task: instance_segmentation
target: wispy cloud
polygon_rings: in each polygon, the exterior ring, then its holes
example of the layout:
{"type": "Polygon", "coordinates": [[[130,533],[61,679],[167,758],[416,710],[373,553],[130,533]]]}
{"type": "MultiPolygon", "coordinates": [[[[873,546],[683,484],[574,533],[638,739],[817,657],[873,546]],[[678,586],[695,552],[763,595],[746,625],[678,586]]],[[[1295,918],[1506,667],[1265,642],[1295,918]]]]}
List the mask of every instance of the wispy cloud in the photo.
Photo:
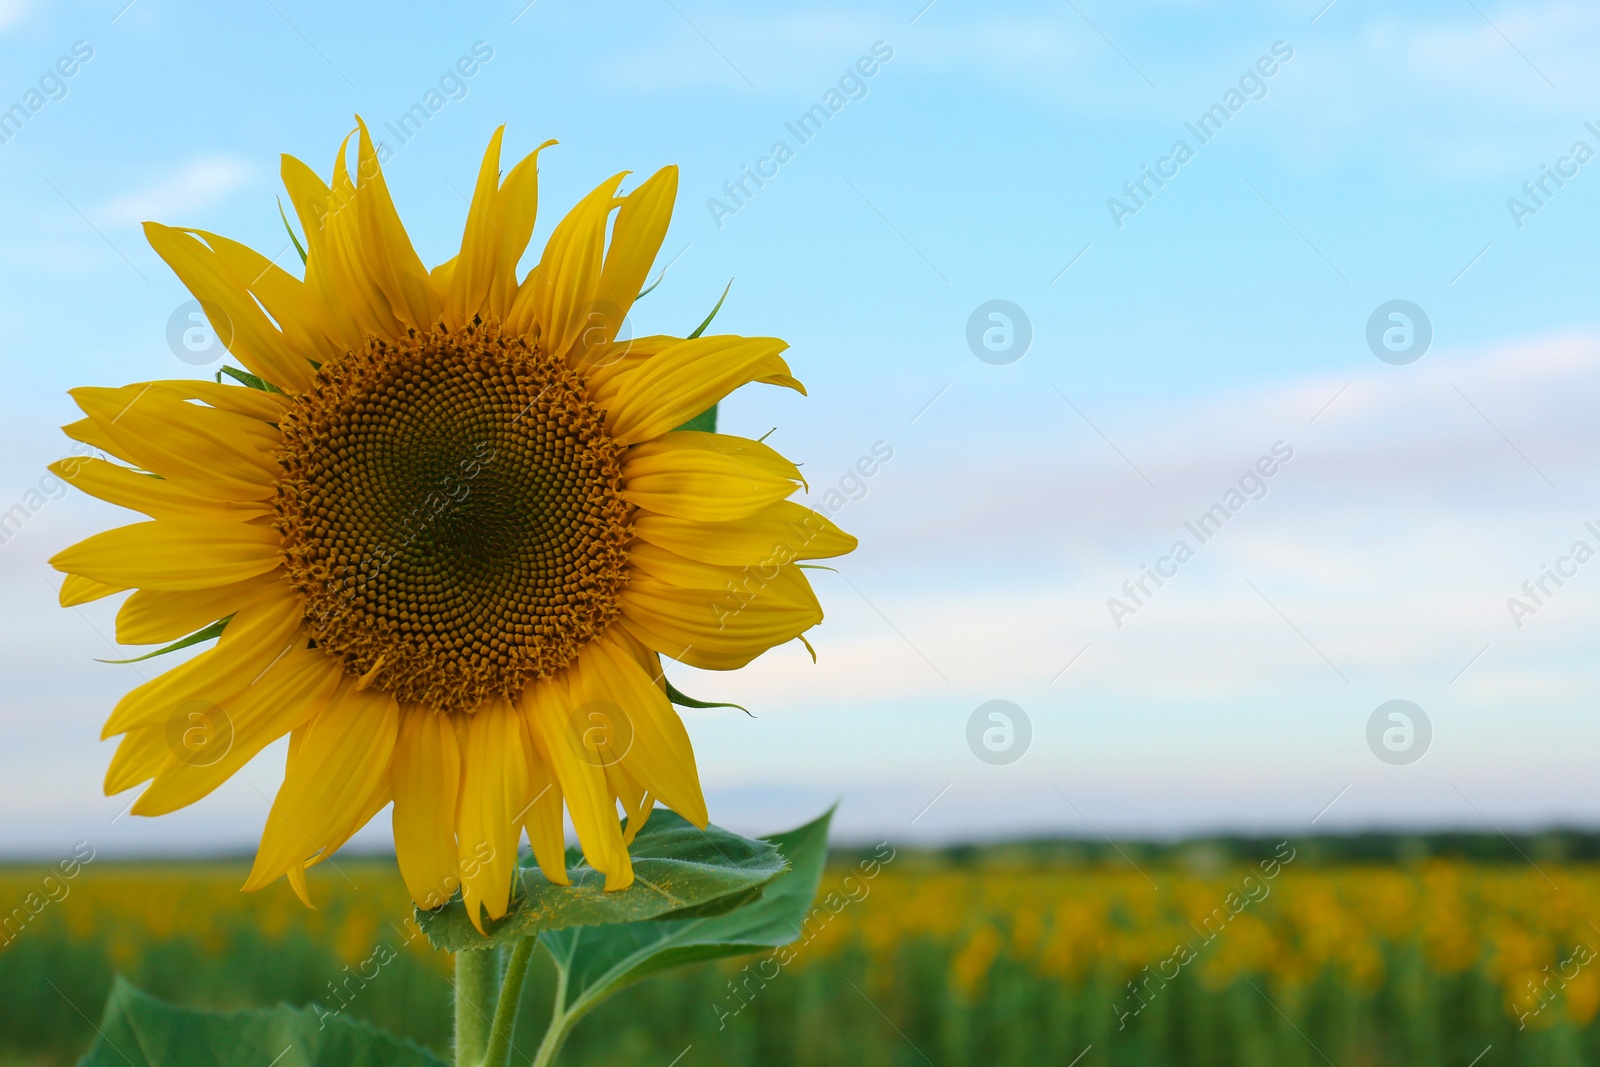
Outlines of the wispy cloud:
{"type": "MultiPolygon", "coordinates": [[[[1600,576],[1583,575],[1537,622],[1517,629],[1505,602],[1583,534],[1598,479],[1587,460],[1600,444],[1588,400],[1600,389],[1600,337],[1571,336],[1436,354],[1403,372],[1381,365],[1171,404],[1102,409],[1097,415],[1162,488],[1150,491],[1089,433],[995,459],[904,454],[887,482],[842,521],[863,540],[861,553],[840,563],[861,589],[828,583],[829,620],[816,637],[825,658],[820,672],[803,657],[780,657],[732,683],[740,697],[771,706],[799,693],[832,701],[935,697],[957,691],[1040,689],[1086,644],[1094,645],[1074,674],[1127,693],[1178,700],[1198,695],[1287,701],[1308,685],[1344,685],[1244,581],[1266,591],[1343,673],[1370,680],[1413,674],[1446,683],[1487,641],[1517,656],[1488,655],[1464,685],[1484,695],[1525,688],[1535,674],[1564,699],[1600,688],[1577,643],[1600,619],[1600,576]],[[1203,546],[1184,525],[1219,500],[1278,438],[1295,450],[1262,499],[1252,501],[1203,546]],[[1182,538],[1199,552],[1119,628],[1105,603],[1182,538]]],[[[1037,426],[1049,412],[1043,409],[1018,420],[1037,426]]]]}
{"type": "Polygon", "coordinates": [[[182,165],[180,169],[142,188],[114,197],[103,204],[97,214],[108,223],[115,225],[134,224],[152,219],[167,221],[202,211],[248,183],[252,176],[250,168],[240,160],[228,156],[215,155],[196,158],[182,165]]]}
{"type": "Polygon", "coordinates": [[[42,6],[34,0],[0,0],[0,35],[4,34],[14,26],[22,22],[32,9],[42,6]]]}

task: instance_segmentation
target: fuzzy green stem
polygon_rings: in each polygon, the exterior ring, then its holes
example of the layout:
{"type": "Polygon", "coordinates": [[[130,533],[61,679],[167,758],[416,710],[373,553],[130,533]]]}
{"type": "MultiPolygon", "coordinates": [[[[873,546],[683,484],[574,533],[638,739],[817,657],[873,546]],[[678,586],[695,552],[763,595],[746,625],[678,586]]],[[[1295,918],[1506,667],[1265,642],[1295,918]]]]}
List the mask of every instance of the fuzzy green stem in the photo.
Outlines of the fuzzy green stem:
{"type": "Polygon", "coordinates": [[[492,1025],[492,1014],[500,983],[499,962],[494,949],[460,951],[455,956],[455,1067],[480,1067],[487,1049],[492,1025]]]}
{"type": "Polygon", "coordinates": [[[558,968],[557,986],[550,1019],[546,1031],[530,1067],[548,1067],[554,1060],[564,1042],[569,1028],[575,1020],[565,1012],[565,1004],[568,980],[567,970],[563,967],[558,968]]]}
{"type": "Polygon", "coordinates": [[[509,957],[499,990],[498,1002],[493,1019],[487,1047],[482,1060],[482,1067],[507,1067],[512,1049],[512,1039],[524,983],[536,942],[532,937],[517,942],[509,957]]]}

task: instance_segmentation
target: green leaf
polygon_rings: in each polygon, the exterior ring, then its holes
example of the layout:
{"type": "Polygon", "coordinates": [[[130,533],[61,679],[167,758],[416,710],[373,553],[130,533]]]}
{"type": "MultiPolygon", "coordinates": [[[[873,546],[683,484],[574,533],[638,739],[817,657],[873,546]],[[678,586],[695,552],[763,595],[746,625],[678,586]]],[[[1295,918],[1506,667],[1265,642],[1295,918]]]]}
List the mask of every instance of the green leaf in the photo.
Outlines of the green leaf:
{"type": "Polygon", "coordinates": [[[675,428],[676,431],[698,431],[710,433],[716,432],[717,418],[717,406],[713,404],[711,408],[683,424],[675,428]]]}
{"type": "Polygon", "coordinates": [[[241,369],[225,365],[219,371],[217,380],[221,382],[221,374],[226,374],[240,383],[257,390],[272,393],[282,393],[280,389],[268,382],[253,374],[241,369]]]}
{"type": "Polygon", "coordinates": [[[303,266],[307,261],[307,252],[294,232],[285,213],[280,197],[277,201],[284,227],[302,261],[303,266]]]}
{"type": "Polygon", "coordinates": [[[703,831],[665,809],[654,811],[630,848],[636,883],[626,890],[604,892],[604,874],[581,863],[578,850],[568,850],[569,887],[555,885],[533,866],[519,868],[514,897],[507,915],[486,925],[487,937],[474,928],[458,895],[439,910],[417,913],[418,921],[434,947],[456,952],[508,944],[552,930],[653,920],[676,913],[703,914],[706,907],[726,897],[747,897],[786,871],[786,860],[772,843],[749,839],[712,825],[703,831]]]}
{"type": "Polygon", "coordinates": [[[233,616],[230,615],[188,635],[162,648],[129,659],[99,659],[98,662],[121,665],[139,662],[188,647],[201,642],[219,637],[233,616]]]}
{"type": "Polygon", "coordinates": [[[640,922],[547,932],[539,938],[565,976],[564,997],[557,1005],[553,1025],[565,1029],[610,994],[651,974],[683,964],[777,948],[798,939],[810,914],[825,863],[830,812],[799,828],[767,839],[788,860],[790,871],[768,884],[751,903],[719,915],[640,922]]]}
{"type": "Polygon", "coordinates": [[[688,696],[680,691],[668,680],[663,678],[669,700],[676,705],[697,709],[728,708],[735,708],[750,714],[748,709],[738,704],[721,702],[704,702],[688,696]]]}
{"type": "Polygon", "coordinates": [[[233,1067],[404,1067],[445,1067],[444,1062],[422,1047],[325,1009],[281,1006],[269,1009],[223,1013],[173,1006],[150,997],[118,977],[113,984],[95,1042],[78,1067],[233,1067]]]}

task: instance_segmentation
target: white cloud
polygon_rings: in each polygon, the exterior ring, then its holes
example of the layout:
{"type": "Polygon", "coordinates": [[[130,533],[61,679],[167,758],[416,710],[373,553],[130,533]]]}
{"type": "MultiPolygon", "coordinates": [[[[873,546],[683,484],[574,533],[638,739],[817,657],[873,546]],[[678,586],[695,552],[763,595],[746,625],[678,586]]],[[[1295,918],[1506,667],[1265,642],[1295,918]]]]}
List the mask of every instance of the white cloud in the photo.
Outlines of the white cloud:
{"type": "Polygon", "coordinates": [[[34,0],[0,0],[0,34],[5,32],[22,21],[34,8],[41,6],[34,0]]]}
{"type": "MultiPolygon", "coordinates": [[[[896,833],[948,781],[957,786],[914,831],[953,836],[1019,832],[1022,809],[1039,829],[1083,829],[1050,786],[1058,781],[1096,822],[1124,831],[1270,824],[1292,810],[1308,818],[1349,781],[1357,783],[1333,822],[1474,821],[1452,783],[1498,821],[1600,816],[1580,786],[1600,681],[1589,647],[1600,625],[1600,560],[1587,565],[1518,630],[1504,604],[1600,518],[1599,428],[1590,409],[1600,390],[1600,337],[1572,336],[1473,350],[1438,349],[1410,368],[1365,363],[1338,377],[1317,376],[1171,404],[1081,405],[1161,489],[1151,490],[1051,392],[1018,400],[1013,420],[1032,447],[956,434],[960,396],[930,413],[926,440],[896,442],[896,456],[839,518],[864,547],[815,579],[829,618],[815,636],[818,665],[792,644],[731,675],[672,668],[674,682],[697,697],[746,703],[759,717],[709,711],[688,716],[709,791],[739,800],[725,820],[755,830],[795,821],[835,794],[846,794],[852,833],[896,833]],[[1295,458],[1119,630],[1104,602],[1156,558],[1279,437],[1294,445],[1295,458]],[[1034,717],[1036,750],[1008,776],[974,764],[961,739],[966,715],[993,697],[1017,700],[1034,717]],[[1362,740],[1366,715],[1394,696],[1417,700],[1434,716],[1436,751],[1407,773],[1377,764],[1362,740]]],[[[0,702],[0,725],[24,741],[0,766],[38,789],[34,828],[0,839],[0,850],[64,835],[100,813],[95,784],[111,748],[91,738],[134,669],[86,664],[111,630],[112,605],[59,612],[42,577],[47,551],[106,523],[105,515],[74,495],[42,511],[0,555],[0,589],[17,608],[0,619],[8,692],[0,702]]],[[[244,786],[182,822],[204,840],[242,842],[249,834],[218,814],[260,801],[244,786]]],[[[279,765],[272,756],[248,772],[268,796],[279,765]]]]}
{"type": "MultiPolygon", "coordinates": [[[[1487,642],[1497,650],[1475,666],[1469,686],[1486,698],[1539,685],[1557,704],[1600,693],[1600,676],[1575,647],[1600,621],[1600,570],[1585,571],[1520,630],[1513,625],[1505,601],[1582,536],[1600,478],[1586,460],[1600,445],[1589,402],[1600,388],[1600,337],[1564,337],[1473,352],[1437,352],[1408,369],[1380,365],[1341,378],[1321,377],[1182,404],[1095,411],[1094,417],[1162,488],[1152,491],[1092,433],[1018,451],[1004,445],[964,461],[965,436],[945,455],[903,448],[874,494],[840,519],[863,540],[862,553],[841,563],[856,588],[820,575],[830,619],[819,635],[823,664],[784,656],[738,680],[709,682],[759,705],[937,699],[950,693],[1042,688],[1086,643],[1092,649],[1073,673],[1109,693],[1176,701],[1208,694],[1250,702],[1288,699],[1305,688],[1344,684],[1322,657],[1351,679],[1451,678],[1487,642]],[[1296,455],[1216,536],[1201,546],[1184,525],[1215,502],[1281,437],[1296,455]],[[1118,628],[1105,603],[1181,538],[1197,548],[1197,556],[1118,628]],[[1315,646],[1314,650],[1261,599],[1264,593],[1315,646]],[[1310,418],[1338,392],[1340,398],[1313,423],[1310,418]]],[[[1017,422],[1039,427],[1050,414],[1017,411],[1017,422]]]]}
{"type": "Polygon", "coordinates": [[[111,224],[135,224],[148,220],[171,221],[181,216],[193,216],[247,184],[253,175],[250,168],[240,160],[228,156],[215,155],[196,158],[184,164],[178,171],[142,188],[117,196],[102,205],[98,214],[111,224]]]}

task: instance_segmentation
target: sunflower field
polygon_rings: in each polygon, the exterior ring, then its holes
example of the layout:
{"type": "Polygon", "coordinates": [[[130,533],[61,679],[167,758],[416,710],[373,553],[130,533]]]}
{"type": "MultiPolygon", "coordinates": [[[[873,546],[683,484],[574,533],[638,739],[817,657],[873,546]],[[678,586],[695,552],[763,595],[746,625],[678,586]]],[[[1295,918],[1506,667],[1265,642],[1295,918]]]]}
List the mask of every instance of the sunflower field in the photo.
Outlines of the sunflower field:
{"type": "MultiPolygon", "coordinates": [[[[884,846],[836,852],[811,915],[792,946],[762,955],[692,967],[638,983],[579,1024],[565,1055],[578,1064],[700,1064],[1175,1065],[1580,1065],[1600,1060],[1600,965],[1600,863],[1587,856],[1549,858],[1533,846],[1476,857],[1470,849],[1398,851],[1375,859],[1355,848],[1286,841],[1227,847],[1105,850],[1025,847],[926,852],[884,846]]],[[[0,1064],[68,1064],[88,1046],[115,972],[164,1000],[227,1009],[284,1001],[365,1020],[443,1052],[450,1041],[451,957],[427,946],[392,860],[354,858],[314,871],[310,912],[283,886],[241,895],[247,862],[121,863],[100,859],[55,868],[14,864],[0,872],[0,1064]]],[[[527,986],[517,1062],[526,1062],[550,995],[551,975],[538,971],[527,986]]]]}

